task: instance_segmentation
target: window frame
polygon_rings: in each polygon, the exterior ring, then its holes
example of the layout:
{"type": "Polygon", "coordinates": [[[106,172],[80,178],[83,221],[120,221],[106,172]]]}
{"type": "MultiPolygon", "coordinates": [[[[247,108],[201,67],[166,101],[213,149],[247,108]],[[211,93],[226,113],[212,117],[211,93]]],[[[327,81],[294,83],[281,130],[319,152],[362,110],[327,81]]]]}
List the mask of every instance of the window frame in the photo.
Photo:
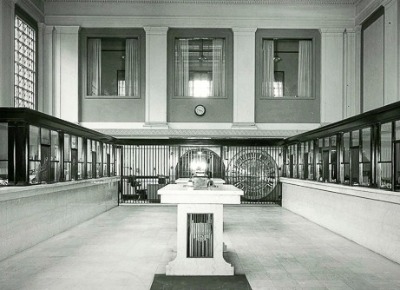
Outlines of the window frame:
{"type": "Polygon", "coordinates": [[[227,28],[214,29],[208,28],[171,28],[168,30],[167,41],[167,86],[168,98],[176,99],[195,100],[214,100],[229,99],[233,97],[233,33],[231,29],[227,28]],[[225,38],[225,95],[223,96],[196,97],[184,96],[175,96],[175,68],[174,64],[175,58],[175,38],[225,38]]]}
{"type": "Polygon", "coordinates": [[[145,57],[146,53],[145,32],[143,28],[82,28],[79,33],[80,51],[80,56],[79,67],[80,65],[79,90],[82,97],[86,99],[109,99],[113,100],[120,99],[141,99],[145,97],[146,67],[145,57]],[[100,95],[87,95],[87,42],[89,38],[121,38],[125,39],[130,38],[138,38],[139,54],[139,95],[137,96],[100,95]]]}
{"type": "Polygon", "coordinates": [[[263,100],[314,100],[319,99],[321,82],[321,35],[318,29],[257,29],[255,37],[255,43],[256,49],[255,58],[255,90],[256,98],[263,100]],[[313,68],[312,91],[312,97],[305,97],[287,96],[283,95],[283,97],[267,97],[262,95],[262,75],[263,77],[262,64],[263,57],[262,48],[263,39],[275,39],[273,38],[282,39],[288,39],[297,40],[312,39],[313,55],[314,55],[313,68]]]}
{"type": "Polygon", "coordinates": [[[35,74],[34,83],[34,97],[33,110],[38,110],[38,59],[39,55],[38,48],[38,40],[39,36],[38,29],[38,22],[24,10],[16,4],[14,10],[13,27],[14,43],[13,48],[14,46],[13,52],[14,60],[13,62],[14,72],[13,76],[14,80],[14,94],[13,99],[14,103],[14,107],[16,107],[15,79],[16,74],[15,69],[16,60],[15,59],[15,54],[16,50],[15,43],[16,38],[15,37],[15,20],[17,16],[22,20],[35,31],[35,45],[34,43],[35,49],[34,70],[35,74]]]}

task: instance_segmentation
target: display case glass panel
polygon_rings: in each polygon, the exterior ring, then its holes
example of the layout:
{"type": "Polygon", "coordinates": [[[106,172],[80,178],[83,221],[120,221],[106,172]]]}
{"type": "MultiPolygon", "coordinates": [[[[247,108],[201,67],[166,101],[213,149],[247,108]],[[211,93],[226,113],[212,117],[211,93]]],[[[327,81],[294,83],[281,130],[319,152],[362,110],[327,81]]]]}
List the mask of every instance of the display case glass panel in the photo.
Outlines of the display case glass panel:
{"type": "Polygon", "coordinates": [[[103,150],[102,143],[97,141],[96,144],[96,154],[97,152],[96,161],[96,178],[102,177],[103,176],[102,171],[102,152],[103,150]]]}
{"type": "Polygon", "coordinates": [[[328,144],[330,152],[329,167],[330,174],[329,175],[329,181],[332,182],[337,182],[337,156],[336,141],[337,137],[336,136],[332,136],[329,138],[330,144],[328,144]]]}
{"type": "Polygon", "coordinates": [[[305,148],[305,144],[304,142],[299,145],[300,149],[299,147],[300,150],[298,158],[298,176],[300,179],[304,179],[304,160],[305,148]]]}
{"type": "Polygon", "coordinates": [[[29,155],[28,153],[29,159],[29,184],[36,184],[40,182],[40,161],[41,163],[40,148],[41,143],[40,134],[40,128],[39,128],[35,126],[29,126],[29,155]]]}
{"type": "Polygon", "coordinates": [[[64,180],[66,181],[70,181],[72,177],[71,174],[71,138],[69,134],[64,134],[64,180]]]}
{"type": "Polygon", "coordinates": [[[361,164],[361,171],[362,177],[360,181],[361,186],[369,186],[371,183],[372,172],[371,161],[371,128],[365,128],[361,130],[361,159],[362,157],[361,164]]]}
{"type": "Polygon", "coordinates": [[[308,177],[306,177],[307,179],[312,180],[314,179],[314,141],[312,140],[307,142],[309,143],[309,149],[307,159],[308,159],[307,163],[308,167],[307,174],[308,172],[308,177]]]}
{"type": "Polygon", "coordinates": [[[395,140],[398,141],[400,140],[400,121],[395,121],[395,140]]]}
{"type": "Polygon", "coordinates": [[[59,137],[59,133],[56,131],[51,130],[51,167],[50,180],[53,182],[58,182],[60,178],[60,152],[59,137]]]}
{"type": "Polygon", "coordinates": [[[360,168],[360,146],[359,148],[360,142],[360,130],[356,130],[351,132],[351,138],[350,159],[351,180],[351,184],[356,186],[360,185],[361,180],[362,178],[360,168]]]}
{"type": "Polygon", "coordinates": [[[88,139],[87,140],[87,151],[86,149],[87,155],[87,163],[86,167],[88,169],[86,170],[87,174],[87,178],[92,178],[92,140],[88,139]]]}
{"type": "Polygon", "coordinates": [[[342,151],[343,153],[341,161],[341,183],[349,185],[350,183],[350,132],[349,132],[342,134],[342,151]]]}
{"type": "Polygon", "coordinates": [[[109,160],[109,144],[107,144],[103,143],[103,168],[102,173],[103,171],[103,176],[109,176],[108,172],[109,160]]]}
{"type": "Polygon", "coordinates": [[[4,185],[8,185],[8,124],[6,123],[0,123],[0,186],[4,185]]]}
{"type": "Polygon", "coordinates": [[[84,140],[82,137],[78,137],[78,180],[83,179],[84,177],[85,167],[84,169],[85,162],[84,164],[85,159],[85,155],[86,151],[84,149],[84,140]]]}
{"type": "Polygon", "coordinates": [[[380,138],[378,170],[377,172],[378,176],[378,184],[380,188],[385,189],[392,189],[392,130],[392,122],[380,125],[380,138]]]}
{"type": "Polygon", "coordinates": [[[110,176],[115,176],[115,170],[114,166],[115,162],[115,157],[114,153],[115,149],[114,145],[110,145],[110,176]]]}
{"type": "Polygon", "coordinates": [[[41,128],[41,144],[46,145],[50,145],[51,141],[50,132],[50,130],[45,128],[41,128]]]}
{"type": "Polygon", "coordinates": [[[323,181],[323,177],[322,175],[323,171],[322,164],[322,155],[323,143],[323,139],[317,139],[316,145],[315,148],[315,153],[316,171],[316,180],[319,181],[323,181]]]}

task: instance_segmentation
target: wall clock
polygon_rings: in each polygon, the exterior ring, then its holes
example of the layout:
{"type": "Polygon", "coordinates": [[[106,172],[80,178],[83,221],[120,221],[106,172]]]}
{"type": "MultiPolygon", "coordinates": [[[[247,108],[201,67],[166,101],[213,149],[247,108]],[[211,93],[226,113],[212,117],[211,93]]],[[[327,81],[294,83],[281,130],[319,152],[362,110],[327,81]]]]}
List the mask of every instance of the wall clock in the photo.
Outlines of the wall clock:
{"type": "Polygon", "coordinates": [[[202,105],[197,105],[194,110],[195,114],[198,116],[204,116],[206,112],[206,108],[202,105]]]}

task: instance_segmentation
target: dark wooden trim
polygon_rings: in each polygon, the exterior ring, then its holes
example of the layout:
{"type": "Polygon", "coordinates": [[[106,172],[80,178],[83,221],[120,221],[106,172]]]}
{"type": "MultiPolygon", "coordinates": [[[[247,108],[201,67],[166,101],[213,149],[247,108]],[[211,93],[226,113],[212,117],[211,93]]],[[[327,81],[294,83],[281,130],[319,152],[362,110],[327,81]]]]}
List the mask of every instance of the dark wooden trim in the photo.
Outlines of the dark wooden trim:
{"type": "Polygon", "coordinates": [[[298,142],[320,138],[328,137],[332,135],[337,133],[346,132],[354,130],[359,129],[376,124],[388,122],[400,119],[400,102],[396,102],[352,117],[315,129],[286,139],[285,138],[285,143],[290,144],[298,142]]]}
{"type": "Polygon", "coordinates": [[[362,26],[362,31],[366,29],[371,25],[378,19],[385,14],[385,10],[384,6],[381,6],[375,10],[367,19],[363,21],[362,26]]]}
{"type": "Polygon", "coordinates": [[[282,138],[246,138],[241,139],[237,138],[221,139],[205,139],[175,138],[169,138],[167,139],[117,139],[116,143],[120,145],[194,145],[201,146],[205,145],[210,146],[210,145],[231,146],[281,146],[285,140],[282,138]]]}
{"type": "Polygon", "coordinates": [[[53,130],[60,131],[71,134],[92,139],[103,142],[110,143],[115,143],[117,139],[115,138],[81,126],[69,122],[28,108],[0,108],[0,122],[26,122],[27,124],[42,127],[53,130]]]}

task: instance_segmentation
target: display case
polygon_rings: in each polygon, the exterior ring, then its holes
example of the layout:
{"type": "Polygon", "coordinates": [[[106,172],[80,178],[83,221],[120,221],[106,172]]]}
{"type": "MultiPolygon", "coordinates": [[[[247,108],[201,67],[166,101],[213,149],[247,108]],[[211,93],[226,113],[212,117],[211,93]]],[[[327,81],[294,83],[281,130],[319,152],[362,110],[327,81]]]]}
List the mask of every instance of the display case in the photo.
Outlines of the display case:
{"type": "Polygon", "coordinates": [[[4,122],[0,123],[0,186],[9,184],[8,183],[8,124],[4,122]]]}
{"type": "Polygon", "coordinates": [[[114,138],[100,133],[27,108],[0,108],[0,186],[11,185],[29,185],[51,183],[63,181],[71,181],[89,178],[99,178],[103,176],[115,176],[114,167],[115,160],[111,161],[114,156],[114,147],[116,142],[114,138]],[[103,158],[103,150],[105,154],[106,158],[103,158]]]}
{"type": "MultiPolygon", "coordinates": [[[[304,166],[298,166],[299,170],[304,170],[299,173],[297,179],[310,175],[310,171],[314,171],[312,180],[339,183],[346,185],[372,187],[388,190],[400,191],[400,101],[392,104],[313,130],[288,138],[283,142],[286,159],[285,167],[290,174],[285,176],[296,178],[296,174],[291,174],[291,167],[296,168],[296,160],[287,159],[292,155],[292,148],[296,145],[301,146],[300,154],[307,154],[307,148],[305,141],[314,144],[314,160],[309,159],[308,164],[315,166],[315,170],[311,169],[306,172],[306,157],[298,159],[300,163],[304,161],[304,166]]],[[[308,153],[308,157],[313,155],[308,153]]]]}

